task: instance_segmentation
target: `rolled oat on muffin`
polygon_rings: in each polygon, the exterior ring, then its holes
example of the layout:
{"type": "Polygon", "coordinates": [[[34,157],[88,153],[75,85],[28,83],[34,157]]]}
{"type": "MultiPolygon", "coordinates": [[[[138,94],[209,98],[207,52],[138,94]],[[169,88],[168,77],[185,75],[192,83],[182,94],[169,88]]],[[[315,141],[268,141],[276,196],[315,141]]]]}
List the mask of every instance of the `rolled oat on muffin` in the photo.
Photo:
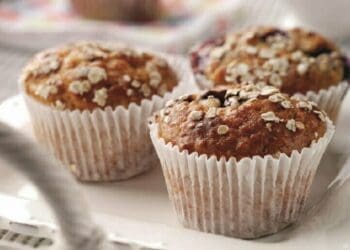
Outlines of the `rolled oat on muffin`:
{"type": "Polygon", "coordinates": [[[180,221],[186,227],[207,232],[242,238],[255,238],[277,232],[297,220],[303,208],[318,165],[334,132],[334,126],[323,111],[319,110],[314,102],[300,100],[295,97],[291,98],[279,92],[277,88],[270,86],[261,87],[247,84],[230,87],[222,87],[199,94],[186,95],[167,103],[166,107],[155,114],[150,125],[152,141],[160,159],[170,198],[180,221]]]}
{"type": "Polygon", "coordinates": [[[77,42],[41,52],[34,57],[25,68],[20,81],[30,114],[35,134],[39,141],[47,146],[61,160],[71,169],[78,179],[87,181],[112,180],[122,180],[139,174],[150,168],[155,157],[148,134],[147,119],[153,112],[163,107],[166,100],[180,94],[184,93],[184,85],[181,84],[186,76],[187,70],[182,60],[178,58],[130,48],[117,43],[91,42],[77,42]]]}
{"type": "Polygon", "coordinates": [[[242,84],[252,83],[261,85],[265,84],[277,87],[283,92],[291,95],[298,94],[306,95],[307,99],[318,103],[320,107],[326,111],[332,119],[336,119],[342,100],[348,88],[348,83],[344,81],[348,78],[349,67],[346,61],[346,57],[334,43],[317,33],[297,28],[285,30],[272,27],[254,27],[199,44],[192,51],[190,55],[193,72],[202,88],[208,88],[219,85],[242,84]]]}

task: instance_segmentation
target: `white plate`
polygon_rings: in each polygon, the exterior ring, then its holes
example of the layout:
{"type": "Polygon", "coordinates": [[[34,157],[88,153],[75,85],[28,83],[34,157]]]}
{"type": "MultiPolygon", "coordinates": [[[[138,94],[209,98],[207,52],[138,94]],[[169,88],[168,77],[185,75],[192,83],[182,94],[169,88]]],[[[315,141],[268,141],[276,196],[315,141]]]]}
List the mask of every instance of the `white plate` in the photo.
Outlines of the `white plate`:
{"type": "MultiPolygon", "coordinates": [[[[349,152],[349,125],[345,123],[350,120],[350,95],[348,95],[340,118],[336,137],[343,139],[333,142],[333,149],[338,150],[338,153],[328,151],[322,162],[314,183],[309,201],[308,207],[322,200],[321,205],[307,216],[303,218],[304,222],[299,226],[291,227],[277,234],[267,237],[252,241],[247,241],[209,234],[201,233],[190,230],[184,229],[178,224],[174,213],[169,202],[166,189],[160,169],[154,169],[146,174],[124,182],[100,184],[93,184],[79,183],[85,194],[97,219],[108,231],[123,239],[128,239],[145,243],[155,248],[170,249],[243,249],[321,249],[350,249],[350,197],[350,184],[346,182],[338,189],[326,193],[327,187],[335,177],[338,171],[343,164],[345,156],[339,154],[339,148],[344,152],[349,152]]],[[[53,218],[34,186],[17,173],[8,168],[0,168],[0,216],[16,221],[25,221],[30,224],[39,222],[49,226],[54,225],[53,218]],[[11,209],[14,205],[17,209],[11,209]]],[[[20,130],[31,137],[29,118],[22,99],[19,95],[5,101],[0,107],[0,120],[20,130]]],[[[44,236],[51,236],[46,231],[44,236]]]]}

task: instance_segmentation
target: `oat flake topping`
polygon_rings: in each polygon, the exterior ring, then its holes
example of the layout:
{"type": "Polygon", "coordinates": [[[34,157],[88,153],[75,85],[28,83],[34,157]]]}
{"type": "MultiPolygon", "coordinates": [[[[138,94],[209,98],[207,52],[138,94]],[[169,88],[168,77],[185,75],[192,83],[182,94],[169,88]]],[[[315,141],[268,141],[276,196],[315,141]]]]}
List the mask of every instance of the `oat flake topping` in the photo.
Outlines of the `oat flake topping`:
{"type": "MultiPolygon", "coordinates": [[[[158,135],[167,143],[178,146],[181,151],[186,150],[190,153],[195,152],[212,156],[241,159],[248,157],[272,155],[277,157],[281,153],[289,155],[295,150],[300,150],[311,145],[315,138],[315,131],[321,136],[325,133],[327,125],[318,117],[322,112],[316,113],[296,106],[301,101],[296,98],[291,99],[287,95],[283,95],[272,87],[249,85],[241,86],[236,85],[228,89],[220,87],[197,94],[186,95],[168,103],[166,107],[153,117],[158,126],[158,135]],[[272,96],[282,97],[275,102],[268,99],[272,96]],[[169,122],[171,116],[171,125],[169,122]]],[[[317,106],[312,109],[318,111],[317,106]]]]}
{"type": "Polygon", "coordinates": [[[208,41],[195,48],[191,54],[191,59],[192,67],[199,82],[204,86],[213,83],[213,85],[246,84],[260,84],[262,83],[274,86],[291,95],[299,92],[305,94],[308,90],[316,91],[327,88],[331,85],[335,85],[344,79],[343,61],[343,57],[334,44],[315,32],[311,32],[300,29],[291,29],[283,30],[272,27],[254,27],[249,29],[230,34],[212,41],[208,41]],[[325,77],[321,77],[322,72],[333,72],[332,76],[325,77]],[[311,86],[306,86],[309,81],[311,86]]]}
{"type": "Polygon", "coordinates": [[[59,110],[64,110],[65,108],[65,104],[59,100],[56,100],[55,105],[55,107],[59,110]]]}
{"type": "Polygon", "coordinates": [[[217,129],[217,133],[220,135],[224,135],[225,134],[229,131],[229,127],[226,125],[219,125],[217,129]]]}
{"type": "MultiPolygon", "coordinates": [[[[272,155],[277,157],[281,154],[289,155],[295,150],[301,151],[304,147],[309,147],[313,141],[317,141],[316,132],[322,137],[327,129],[327,124],[321,121],[322,112],[315,113],[306,109],[297,107],[300,100],[296,98],[291,99],[288,95],[283,95],[272,87],[249,85],[234,85],[228,89],[221,87],[196,94],[186,95],[169,102],[166,107],[154,115],[154,121],[158,126],[158,136],[168,143],[178,146],[181,151],[186,150],[190,153],[195,152],[199,154],[213,155],[219,158],[223,156],[227,159],[234,157],[238,160],[248,157],[272,155]],[[280,97],[275,103],[268,98],[275,95],[280,97]],[[231,106],[233,99],[236,105],[231,106]]],[[[313,111],[318,111],[317,107],[313,107],[313,111]]]]}
{"type": "Polygon", "coordinates": [[[106,71],[102,68],[98,67],[90,67],[88,71],[88,77],[89,81],[93,84],[96,84],[103,80],[107,79],[107,75],[106,71]]]}
{"type": "MultiPolygon", "coordinates": [[[[235,109],[240,107],[242,105],[248,105],[252,102],[259,99],[266,99],[273,103],[279,104],[284,110],[297,109],[295,108],[302,109],[309,111],[313,110],[314,103],[307,101],[302,101],[295,96],[291,99],[286,95],[280,93],[276,87],[268,86],[245,85],[240,88],[232,88],[221,91],[208,91],[203,94],[200,103],[206,107],[205,111],[193,110],[189,115],[189,119],[195,122],[199,122],[203,119],[212,119],[216,117],[221,108],[230,107],[235,109]]],[[[282,119],[276,115],[276,113],[272,111],[268,111],[260,114],[261,118],[266,124],[266,128],[271,132],[273,129],[272,123],[284,123],[286,128],[295,133],[297,129],[301,130],[305,129],[305,125],[301,122],[294,119],[295,118],[287,119],[282,119]]],[[[191,101],[193,97],[190,95],[185,95],[174,101],[169,101],[166,105],[166,107],[170,107],[177,102],[182,102],[191,101]]],[[[325,121],[326,117],[323,112],[315,110],[314,113],[317,114],[321,121],[325,121]]]]}
{"type": "Polygon", "coordinates": [[[207,118],[214,118],[216,116],[217,108],[215,107],[210,107],[207,112],[206,115],[207,118]]]}
{"type": "Polygon", "coordinates": [[[128,106],[131,101],[140,104],[143,99],[148,99],[154,95],[158,95],[162,96],[171,91],[178,83],[177,76],[166,60],[157,55],[136,49],[130,49],[125,45],[112,43],[96,42],[77,42],[44,51],[35,56],[25,68],[21,77],[21,81],[25,86],[26,91],[41,102],[60,109],[84,109],[84,103],[98,104],[96,105],[86,105],[88,109],[105,106],[106,92],[100,89],[106,88],[108,93],[117,98],[111,98],[110,106],[115,107],[119,105],[128,106]],[[56,101],[60,102],[65,105],[56,105],[56,101]],[[71,95],[75,95],[74,99],[71,95]]]}
{"type": "Polygon", "coordinates": [[[275,114],[274,112],[271,111],[261,114],[261,118],[265,121],[270,122],[274,122],[278,123],[280,120],[275,114]]]}
{"type": "Polygon", "coordinates": [[[196,121],[201,120],[203,116],[203,112],[201,111],[192,111],[189,116],[191,120],[196,121]]]}
{"type": "Polygon", "coordinates": [[[287,129],[291,130],[292,132],[296,132],[296,121],[293,119],[291,119],[287,121],[286,125],[287,129]]]}
{"type": "Polygon", "coordinates": [[[83,81],[73,81],[69,86],[69,91],[75,94],[83,95],[85,93],[90,91],[91,87],[91,85],[89,81],[85,80],[83,81]]]}
{"type": "Polygon", "coordinates": [[[43,84],[45,85],[40,85],[36,87],[35,94],[45,99],[46,99],[52,94],[56,94],[58,92],[58,88],[56,86],[49,84],[43,84]]]}
{"type": "Polygon", "coordinates": [[[93,102],[97,103],[98,105],[102,107],[106,105],[107,100],[108,96],[107,94],[107,90],[106,88],[102,88],[100,89],[95,91],[94,98],[93,97],[93,102]]]}

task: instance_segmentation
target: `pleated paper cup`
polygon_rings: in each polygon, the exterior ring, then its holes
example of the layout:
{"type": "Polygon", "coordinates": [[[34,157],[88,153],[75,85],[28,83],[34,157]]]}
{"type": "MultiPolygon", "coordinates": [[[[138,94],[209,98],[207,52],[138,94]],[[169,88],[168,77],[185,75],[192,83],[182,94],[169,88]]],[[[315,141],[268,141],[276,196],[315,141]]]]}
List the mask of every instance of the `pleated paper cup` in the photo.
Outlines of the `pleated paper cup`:
{"type": "Polygon", "coordinates": [[[336,122],[338,117],[342,102],[349,88],[349,84],[347,81],[343,81],[337,85],[331,87],[325,90],[320,90],[319,92],[309,91],[304,95],[297,94],[297,96],[307,100],[310,101],[317,103],[319,108],[325,111],[332,121],[336,122]]]}
{"type": "Polygon", "coordinates": [[[150,134],[154,146],[161,163],[169,195],[179,220],[185,227],[205,232],[250,239],[259,237],[277,232],[297,220],[299,215],[302,211],[320,161],[334,132],[334,127],[331,121],[327,117],[327,130],[324,136],[307,148],[304,148],[301,152],[293,151],[290,157],[283,153],[279,158],[274,158],[270,155],[263,157],[256,156],[251,158],[247,158],[237,161],[231,157],[228,161],[224,158],[218,159],[214,156],[202,155],[180,151],[178,147],[167,143],[158,136],[158,125],[153,123],[150,126],[150,134]]]}
{"type": "Polygon", "coordinates": [[[24,92],[25,99],[30,115],[35,137],[61,160],[74,174],[81,181],[104,181],[123,180],[147,171],[151,166],[158,162],[150,140],[147,120],[154,112],[162,108],[167,100],[172,99],[188,92],[193,91],[194,85],[189,73],[188,66],[184,60],[180,58],[162,55],[176,72],[180,83],[171,93],[167,93],[164,97],[153,96],[151,100],[144,99],[139,106],[133,103],[127,108],[120,106],[113,109],[109,107],[102,109],[98,108],[92,111],[68,110],[62,111],[40,103],[24,92]]]}

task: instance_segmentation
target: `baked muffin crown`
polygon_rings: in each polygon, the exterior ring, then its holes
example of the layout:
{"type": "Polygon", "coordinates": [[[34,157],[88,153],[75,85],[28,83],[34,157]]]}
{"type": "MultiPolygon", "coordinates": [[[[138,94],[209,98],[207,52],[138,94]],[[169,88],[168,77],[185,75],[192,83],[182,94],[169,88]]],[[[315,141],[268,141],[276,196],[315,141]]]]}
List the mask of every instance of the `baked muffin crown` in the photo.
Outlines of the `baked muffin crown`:
{"type": "Polygon", "coordinates": [[[298,28],[283,30],[272,27],[254,27],[213,40],[200,44],[193,49],[190,55],[192,67],[194,72],[197,76],[208,80],[215,85],[224,85],[236,83],[242,84],[251,83],[263,83],[277,87],[284,93],[292,94],[299,93],[305,94],[308,90],[317,92],[322,89],[326,89],[333,85],[337,84],[346,78],[347,65],[344,57],[336,45],[319,34],[298,28]]]}
{"type": "Polygon", "coordinates": [[[234,157],[238,160],[247,157],[272,155],[277,157],[282,153],[290,155],[294,149],[300,151],[304,148],[309,146],[325,134],[327,127],[325,113],[319,110],[314,103],[300,100],[294,97],[290,98],[286,95],[280,93],[277,88],[270,86],[247,85],[243,86],[236,85],[235,87],[214,89],[198,94],[183,96],[176,100],[168,102],[166,107],[154,116],[154,121],[159,127],[159,137],[164,139],[166,143],[170,143],[178,146],[180,150],[187,150],[191,153],[193,152],[227,158],[234,157]]]}
{"type": "Polygon", "coordinates": [[[77,42],[60,47],[44,51],[36,55],[25,67],[21,80],[26,92],[40,102],[61,109],[93,110],[99,108],[122,106],[126,107],[131,103],[140,104],[143,99],[151,99],[154,94],[162,96],[173,89],[177,84],[178,80],[176,75],[165,59],[159,56],[129,48],[124,45],[116,43],[94,42],[77,42]]]}

